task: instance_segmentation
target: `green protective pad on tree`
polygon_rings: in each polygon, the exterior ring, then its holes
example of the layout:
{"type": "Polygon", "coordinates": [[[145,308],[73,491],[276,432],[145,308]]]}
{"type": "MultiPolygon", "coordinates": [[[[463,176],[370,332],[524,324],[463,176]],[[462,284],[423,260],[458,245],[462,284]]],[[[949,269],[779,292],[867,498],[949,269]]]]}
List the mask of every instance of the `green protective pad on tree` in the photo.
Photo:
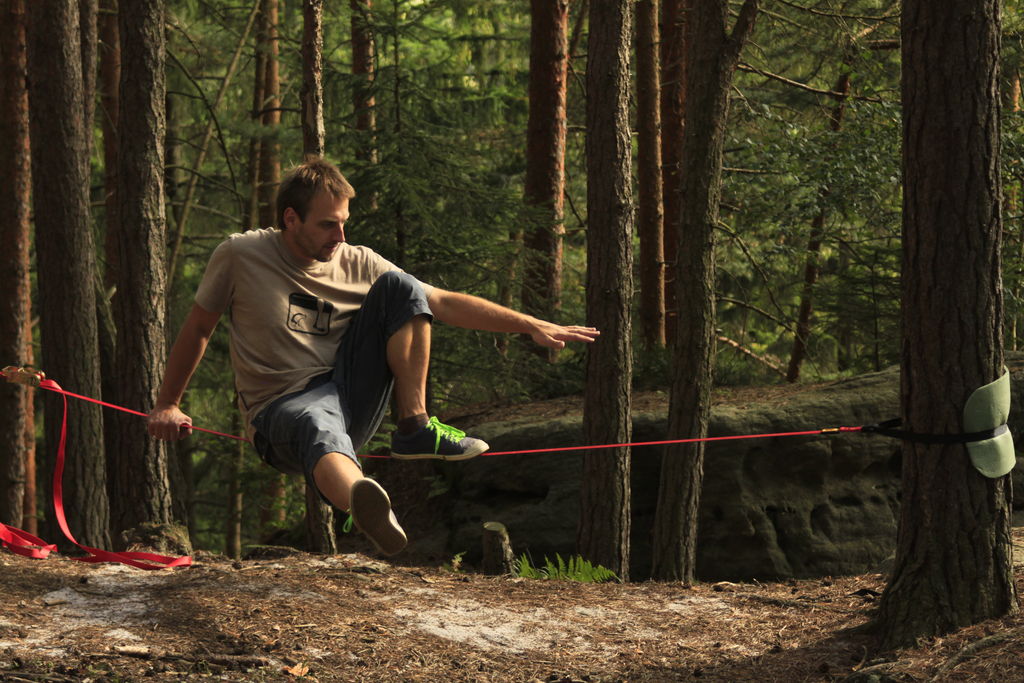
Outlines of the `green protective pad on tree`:
{"type": "MultiPolygon", "coordinates": [[[[988,430],[996,428],[1007,423],[1011,401],[1010,375],[1008,370],[1004,367],[1004,374],[998,379],[974,391],[968,400],[963,411],[964,419],[963,431],[968,433],[988,430]]],[[[973,466],[986,477],[995,478],[1002,477],[1012,470],[1016,461],[1012,435],[1009,429],[993,438],[966,443],[973,466]]]]}

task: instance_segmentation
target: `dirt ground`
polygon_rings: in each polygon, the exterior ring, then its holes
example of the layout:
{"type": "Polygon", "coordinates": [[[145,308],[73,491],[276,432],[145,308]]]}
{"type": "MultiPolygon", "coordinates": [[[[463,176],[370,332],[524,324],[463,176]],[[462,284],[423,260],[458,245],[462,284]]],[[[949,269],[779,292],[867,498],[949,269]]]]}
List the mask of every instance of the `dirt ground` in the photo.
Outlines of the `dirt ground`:
{"type": "MultiPolygon", "coordinates": [[[[705,584],[689,588],[665,583],[594,584],[484,576],[463,568],[392,565],[365,555],[314,556],[300,553],[238,562],[201,554],[192,568],[146,572],[113,565],[87,565],[59,556],[36,562],[0,550],[0,679],[15,681],[229,680],[234,681],[541,681],[838,681],[991,681],[1024,681],[1024,615],[989,621],[881,658],[873,653],[871,637],[857,630],[869,621],[885,582],[880,574],[768,584],[705,584]]],[[[1018,591],[1024,591],[1024,564],[1017,564],[1018,591]]],[[[1024,548],[1024,533],[1017,529],[1017,552],[1024,548]]]]}

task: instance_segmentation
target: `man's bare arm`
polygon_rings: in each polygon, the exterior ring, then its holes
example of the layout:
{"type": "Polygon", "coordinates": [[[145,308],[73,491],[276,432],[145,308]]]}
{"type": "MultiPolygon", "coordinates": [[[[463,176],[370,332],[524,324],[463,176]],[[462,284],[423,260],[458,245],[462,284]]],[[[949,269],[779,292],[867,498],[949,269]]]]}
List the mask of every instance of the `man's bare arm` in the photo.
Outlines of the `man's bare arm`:
{"type": "Polygon", "coordinates": [[[456,326],[483,331],[530,334],[535,342],[548,348],[562,349],[567,341],[592,342],[601,334],[596,328],[581,326],[561,326],[524,314],[475,296],[435,288],[427,300],[437,320],[456,326]]]}
{"type": "Polygon", "coordinates": [[[180,410],[180,402],[191,378],[204,354],[210,338],[219,320],[221,314],[208,311],[195,303],[182,327],[169,355],[163,382],[155,406],[148,419],[148,433],[157,438],[170,441],[177,440],[191,433],[191,419],[180,410]]]}

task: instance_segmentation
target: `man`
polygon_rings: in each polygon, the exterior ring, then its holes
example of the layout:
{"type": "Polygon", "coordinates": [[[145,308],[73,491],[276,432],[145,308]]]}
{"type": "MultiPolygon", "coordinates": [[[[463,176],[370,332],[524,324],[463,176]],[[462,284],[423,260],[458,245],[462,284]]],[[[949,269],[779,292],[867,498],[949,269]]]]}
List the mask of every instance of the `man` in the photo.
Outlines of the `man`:
{"type": "Polygon", "coordinates": [[[369,249],[346,243],[345,227],[354,190],[336,167],[323,160],[310,160],[294,168],[280,184],[276,203],[278,227],[232,235],[214,250],[190,312],[172,348],[160,394],[148,422],[151,436],[174,441],[190,434],[191,419],[179,409],[180,402],[221,314],[230,310],[231,356],[240,403],[254,446],[267,463],[286,473],[301,473],[337,509],[349,510],[357,527],[386,555],[401,552],[408,540],[393,513],[387,493],[374,481],[363,476],[355,454],[378,429],[393,389],[399,419],[391,448],[392,458],[466,460],[486,451],[488,445],[428,416],[425,403],[432,319],[477,330],[529,334],[537,344],[558,349],[568,341],[593,342],[600,332],[588,327],[555,325],[475,297],[424,285],[369,249]]]}

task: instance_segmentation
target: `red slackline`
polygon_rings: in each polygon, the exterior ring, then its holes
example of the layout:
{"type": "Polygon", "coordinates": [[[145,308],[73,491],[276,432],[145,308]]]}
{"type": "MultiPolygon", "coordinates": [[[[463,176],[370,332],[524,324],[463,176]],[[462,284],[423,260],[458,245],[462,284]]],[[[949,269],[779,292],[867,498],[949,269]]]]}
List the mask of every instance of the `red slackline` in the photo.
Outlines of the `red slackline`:
{"type": "MultiPolygon", "coordinates": [[[[142,417],[148,417],[147,414],[89,397],[66,391],[52,380],[43,379],[43,373],[8,366],[0,374],[12,381],[31,385],[61,394],[64,402],[64,412],[53,482],[53,501],[58,524],[65,536],[76,545],[91,555],[74,559],[86,562],[114,562],[149,570],[192,565],[192,557],[172,557],[140,552],[110,552],[81,545],[73,537],[66,522],[63,506],[62,479],[65,456],[67,417],[67,396],[142,417]]],[[[863,426],[843,426],[802,431],[692,438],[579,446],[554,447],[533,449],[485,452],[480,456],[516,455],[690,443],[748,439],[832,434],[863,431],[863,426]]],[[[0,523],[0,544],[17,554],[41,560],[56,550],[55,546],[21,530],[0,523]]],[[[247,442],[247,438],[190,425],[182,425],[205,433],[247,442]]],[[[390,458],[383,455],[361,455],[365,458],[390,458]]]]}

